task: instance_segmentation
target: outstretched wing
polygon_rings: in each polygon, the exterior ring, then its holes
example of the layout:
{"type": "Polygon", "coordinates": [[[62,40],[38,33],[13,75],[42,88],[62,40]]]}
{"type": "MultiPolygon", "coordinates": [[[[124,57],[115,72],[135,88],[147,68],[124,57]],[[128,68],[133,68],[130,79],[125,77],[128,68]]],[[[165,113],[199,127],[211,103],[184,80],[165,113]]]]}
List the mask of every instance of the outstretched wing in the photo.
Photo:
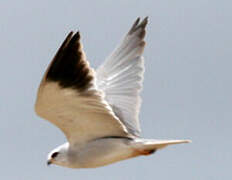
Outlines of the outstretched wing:
{"type": "Polygon", "coordinates": [[[119,118],[125,125],[130,133],[134,135],[139,136],[140,132],[140,128],[138,115],[141,103],[141,99],[139,95],[142,85],[144,69],[144,60],[142,55],[145,45],[144,36],[145,38],[145,28],[149,19],[146,17],[140,24],[140,18],[137,19],[128,33],[120,44],[113,52],[97,70],[97,84],[98,88],[104,91],[106,97],[105,98],[112,108],[115,113],[119,118]]]}
{"type": "Polygon", "coordinates": [[[63,131],[71,145],[78,144],[100,137],[109,136],[127,136],[128,134],[125,127],[116,116],[109,104],[105,101],[101,92],[96,89],[95,84],[94,71],[89,66],[81,45],[79,31],[74,36],[72,32],[66,38],[47,70],[43,78],[38,91],[37,100],[35,106],[35,110],[38,115],[46,119],[55,125],[63,131]]]}

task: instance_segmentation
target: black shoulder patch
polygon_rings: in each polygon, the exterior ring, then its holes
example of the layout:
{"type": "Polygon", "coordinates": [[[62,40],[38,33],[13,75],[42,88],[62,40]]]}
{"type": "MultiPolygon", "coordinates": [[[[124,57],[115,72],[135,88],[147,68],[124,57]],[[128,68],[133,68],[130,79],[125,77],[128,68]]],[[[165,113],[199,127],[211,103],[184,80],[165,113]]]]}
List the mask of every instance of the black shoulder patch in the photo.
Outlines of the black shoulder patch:
{"type": "Polygon", "coordinates": [[[62,44],[51,63],[47,71],[47,73],[45,79],[47,81],[53,81],[58,82],[61,87],[64,88],[72,88],[77,89],[80,91],[87,89],[91,84],[92,79],[93,81],[93,77],[90,69],[84,55],[81,44],[80,39],[80,34],[78,31],[74,36],[72,31],[71,31],[62,44]]]}

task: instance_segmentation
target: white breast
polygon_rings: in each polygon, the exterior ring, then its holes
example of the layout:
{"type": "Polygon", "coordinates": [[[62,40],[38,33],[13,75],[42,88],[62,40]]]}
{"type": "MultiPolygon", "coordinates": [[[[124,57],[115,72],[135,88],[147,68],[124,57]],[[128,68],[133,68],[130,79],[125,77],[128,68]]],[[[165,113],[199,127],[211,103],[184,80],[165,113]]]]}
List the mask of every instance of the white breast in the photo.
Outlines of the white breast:
{"type": "Polygon", "coordinates": [[[73,154],[72,156],[76,156],[71,158],[72,160],[71,164],[72,168],[93,168],[106,165],[122,160],[130,158],[134,156],[134,149],[130,146],[131,140],[127,139],[117,138],[105,138],[97,140],[91,142],[80,148],[76,149],[72,149],[71,151],[75,151],[75,155],[73,154]]]}

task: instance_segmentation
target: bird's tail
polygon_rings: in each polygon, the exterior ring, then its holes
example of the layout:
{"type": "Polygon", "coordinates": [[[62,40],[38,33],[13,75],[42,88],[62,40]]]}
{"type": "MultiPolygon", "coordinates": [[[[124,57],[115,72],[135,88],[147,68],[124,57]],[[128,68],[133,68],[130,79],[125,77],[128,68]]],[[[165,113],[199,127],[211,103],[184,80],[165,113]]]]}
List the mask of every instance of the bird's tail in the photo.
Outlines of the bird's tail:
{"type": "Polygon", "coordinates": [[[185,143],[189,143],[192,141],[188,140],[161,140],[145,139],[141,139],[137,141],[133,145],[138,152],[139,153],[143,155],[149,155],[153,153],[157,150],[164,148],[169,145],[180,144],[185,143]]]}

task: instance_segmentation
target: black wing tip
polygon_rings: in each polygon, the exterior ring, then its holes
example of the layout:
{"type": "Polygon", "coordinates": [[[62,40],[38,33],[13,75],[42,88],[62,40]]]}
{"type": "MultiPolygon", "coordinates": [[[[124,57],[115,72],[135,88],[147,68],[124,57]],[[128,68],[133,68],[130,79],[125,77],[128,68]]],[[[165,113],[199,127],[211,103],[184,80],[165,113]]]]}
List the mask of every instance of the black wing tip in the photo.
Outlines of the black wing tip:
{"type": "Polygon", "coordinates": [[[70,31],[66,37],[64,41],[64,42],[68,42],[66,41],[70,42],[70,40],[75,39],[80,39],[81,38],[80,31],[76,31],[75,35],[74,32],[75,31],[70,31]]]}
{"type": "Polygon", "coordinates": [[[80,40],[79,39],[81,38],[80,33],[78,30],[73,36],[72,39],[80,40]]]}
{"type": "Polygon", "coordinates": [[[129,32],[127,33],[131,35],[132,34],[136,31],[141,28],[145,31],[146,25],[147,27],[149,17],[147,15],[141,22],[140,24],[140,17],[138,17],[132,26],[129,32]]]}
{"type": "Polygon", "coordinates": [[[80,33],[78,30],[74,35],[73,31],[71,31],[66,38],[59,49],[50,66],[47,72],[46,79],[47,81],[54,82],[58,82],[61,88],[72,88],[80,90],[84,90],[89,87],[91,82],[93,78],[91,74],[91,71],[84,57],[84,53],[81,47],[82,46],[80,40],[80,33]]]}
{"type": "Polygon", "coordinates": [[[67,38],[69,37],[73,37],[72,36],[74,32],[72,31],[70,31],[67,36],[67,38]]]}
{"type": "Polygon", "coordinates": [[[141,27],[145,28],[148,23],[148,21],[149,17],[147,15],[143,20],[140,25],[141,27]]]}
{"type": "Polygon", "coordinates": [[[79,45],[81,36],[80,37],[80,32],[78,31],[74,34],[73,30],[71,33],[70,31],[70,38],[71,36],[70,40],[68,44],[69,47],[73,46],[74,47],[79,45]]]}

